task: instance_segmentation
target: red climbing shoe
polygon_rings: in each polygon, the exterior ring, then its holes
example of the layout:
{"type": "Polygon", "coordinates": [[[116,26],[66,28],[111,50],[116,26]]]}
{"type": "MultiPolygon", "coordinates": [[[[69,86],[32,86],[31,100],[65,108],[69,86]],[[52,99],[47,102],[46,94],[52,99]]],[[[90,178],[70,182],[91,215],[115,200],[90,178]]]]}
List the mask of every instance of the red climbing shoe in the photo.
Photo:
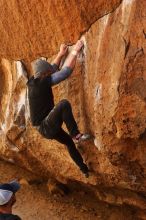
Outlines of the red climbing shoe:
{"type": "Polygon", "coordinates": [[[92,137],[88,134],[82,134],[81,133],[77,134],[74,138],[73,136],[73,140],[76,144],[81,142],[84,141],[85,141],[91,138],[92,137]]]}

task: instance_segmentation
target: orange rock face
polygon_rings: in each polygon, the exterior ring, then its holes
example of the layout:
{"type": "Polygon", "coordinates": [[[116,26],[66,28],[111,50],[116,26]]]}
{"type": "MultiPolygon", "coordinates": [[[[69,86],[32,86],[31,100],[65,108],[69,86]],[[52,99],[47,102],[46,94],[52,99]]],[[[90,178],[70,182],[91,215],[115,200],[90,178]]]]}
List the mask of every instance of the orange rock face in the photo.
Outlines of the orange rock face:
{"type": "MultiPolygon", "coordinates": [[[[0,113],[1,157],[24,167],[43,178],[48,178],[50,175],[62,182],[66,182],[71,179],[80,181],[88,184],[97,185],[101,184],[107,187],[111,187],[110,191],[98,193],[100,199],[113,203],[120,204],[126,203],[144,209],[146,203],[144,199],[134,194],[130,194],[129,198],[122,188],[136,191],[146,193],[146,184],[145,180],[146,170],[146,79],[146,57],[145,53],[146,49],[146,1],[131,0],[115,1],[106,1],[105,0],[92,2],[80,1],[80,6],[73,0],[70,7],[66,1],[51,2],[40,1],[36,6],[32,0],[27,5],[24,1],[16,7],[14,2],[11,7],[15,9],[9,17],[10,21],[15,15],[16,24],[12,23],[11,30],[13,33],[13,37],[2,37],[0,53],[3,58],[1,61],[1,72],[0,79],[1,83],[0,92],[0,96],[1,112],[0,113]],[[35,58],[40,55],[45,56],[50,60],[52,54],[56,52],[59,44],[63,41],[68,41],[75,42],[76,39],[80,38],[81,34],[85,44],[84,52],[79,58],[73,75],[68,79],[53,89],[56,103],[62,98],[66,98],[71,102],[74,114],[81,131],[89,132],[94,136],[94,140],[91,140],[79,147],[80,151],[93,173],[93,176],[86,180],[82,175],[69,156],[66,148],[55,141],[46,140],[30,125],[26,87],[27,74],[22,68],[20,61],[15,61],[17,58],[30,60],[35,58]],[[14,28],[18,28],[17,21],[22,28],[21,33],[14,28]],[[114,197],[112,197],[112,187],[117,188],[114,192],[114,197]],[[31,16],[28,14],[31,8],[31,16]],[[14,39],[18,40],[14,45],[14,39]],[[118,193],[118,187],[122,190],[118,193]],[[39,15],[35,17],[36,11],[39,15]],[[18,148],[22,151],[17,152],[18,148]],[[8,60],[11,57],[13,61],[8,60]]],[[[5,14],[10,7],[10,1],[7,8],[1,16],[5,14]]],[[[7,22],[6,18],[2,18],[2,24],[7,22]]]]}
{"type": "Polygon", "coordinates": [[[1,21],[0,24],[1,33],[0,38],[1,44],[0,53],[0,57],[10,58],[14,60],[21,59],[29,59],[33,60],[38,56],[43,56],[48,57],[51,55],[56,53],[59,45],[63,42],[67,42],[72,43],[76,41],[80,36],[84,32],[89,29],[90,25],[105,14],[110,12],[116,8],[122,0],[110,0],[108,1],[104,0],[92,1],[82,0],[78,1],[58,0],[55,1],[51,0],[47,1],[43,0],[34,0],[30,1],[28,0],[20,1],[22,0],[14,1],[16,0],[6,1],[2,0],[0,4],[1,13],[0,18],[1,21]]]}

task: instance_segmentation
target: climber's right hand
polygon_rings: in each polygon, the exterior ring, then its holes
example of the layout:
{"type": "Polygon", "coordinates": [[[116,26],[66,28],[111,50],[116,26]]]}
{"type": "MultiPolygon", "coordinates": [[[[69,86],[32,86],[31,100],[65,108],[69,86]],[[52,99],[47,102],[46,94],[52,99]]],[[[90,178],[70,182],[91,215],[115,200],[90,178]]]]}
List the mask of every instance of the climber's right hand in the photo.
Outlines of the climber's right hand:
{"type": "Polygon", "coordinates": [[[74,47],[74,50],[78,52],[80,51],[83,46],[84,45],[82,40],[78,40],[74,47]]]}

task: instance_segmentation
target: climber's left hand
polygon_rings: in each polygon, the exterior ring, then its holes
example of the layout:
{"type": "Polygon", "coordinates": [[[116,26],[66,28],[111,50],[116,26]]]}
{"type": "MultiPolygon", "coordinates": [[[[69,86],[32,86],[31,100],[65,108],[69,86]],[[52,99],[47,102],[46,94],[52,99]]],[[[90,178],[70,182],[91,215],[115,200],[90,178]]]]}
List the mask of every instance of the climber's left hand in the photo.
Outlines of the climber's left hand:
{"type": "Polygon", "coordinates": [[[68,51],[68,45],[64,44],[61,44],[59,54],[62,56],[66,55],[68,51]]]}

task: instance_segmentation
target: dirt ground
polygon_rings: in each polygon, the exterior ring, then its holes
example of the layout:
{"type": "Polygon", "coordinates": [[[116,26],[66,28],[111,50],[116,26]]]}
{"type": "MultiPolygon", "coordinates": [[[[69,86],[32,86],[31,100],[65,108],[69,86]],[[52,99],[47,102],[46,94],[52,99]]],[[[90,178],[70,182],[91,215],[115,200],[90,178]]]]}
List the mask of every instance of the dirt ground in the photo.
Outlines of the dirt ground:
{"type": "MultiPolygon", "coordinates": [[[[82,187],[78,182],[69,184],[69,193],[66,195],[54,194],[50,194],[47,187],[45,183],[40,183],[34,182],[32,181],[30,185],[24,182],[20,190],[17,194],[17,202],[14,208],[14,213],[18,215],[24,220],[76,220],[110,220],[136,220],[135,211],[131,207],[125,206],[112,206],[104,202],[99,201],[93,194],[89,189],[84,186],[82,187]]],[[[14,179],[19,179],[23,178],[29,180],[35,178],[33,175],[17,167],[4,162],[0,161],[0,176],[1,182],[8,181],[14,179]]]]}

